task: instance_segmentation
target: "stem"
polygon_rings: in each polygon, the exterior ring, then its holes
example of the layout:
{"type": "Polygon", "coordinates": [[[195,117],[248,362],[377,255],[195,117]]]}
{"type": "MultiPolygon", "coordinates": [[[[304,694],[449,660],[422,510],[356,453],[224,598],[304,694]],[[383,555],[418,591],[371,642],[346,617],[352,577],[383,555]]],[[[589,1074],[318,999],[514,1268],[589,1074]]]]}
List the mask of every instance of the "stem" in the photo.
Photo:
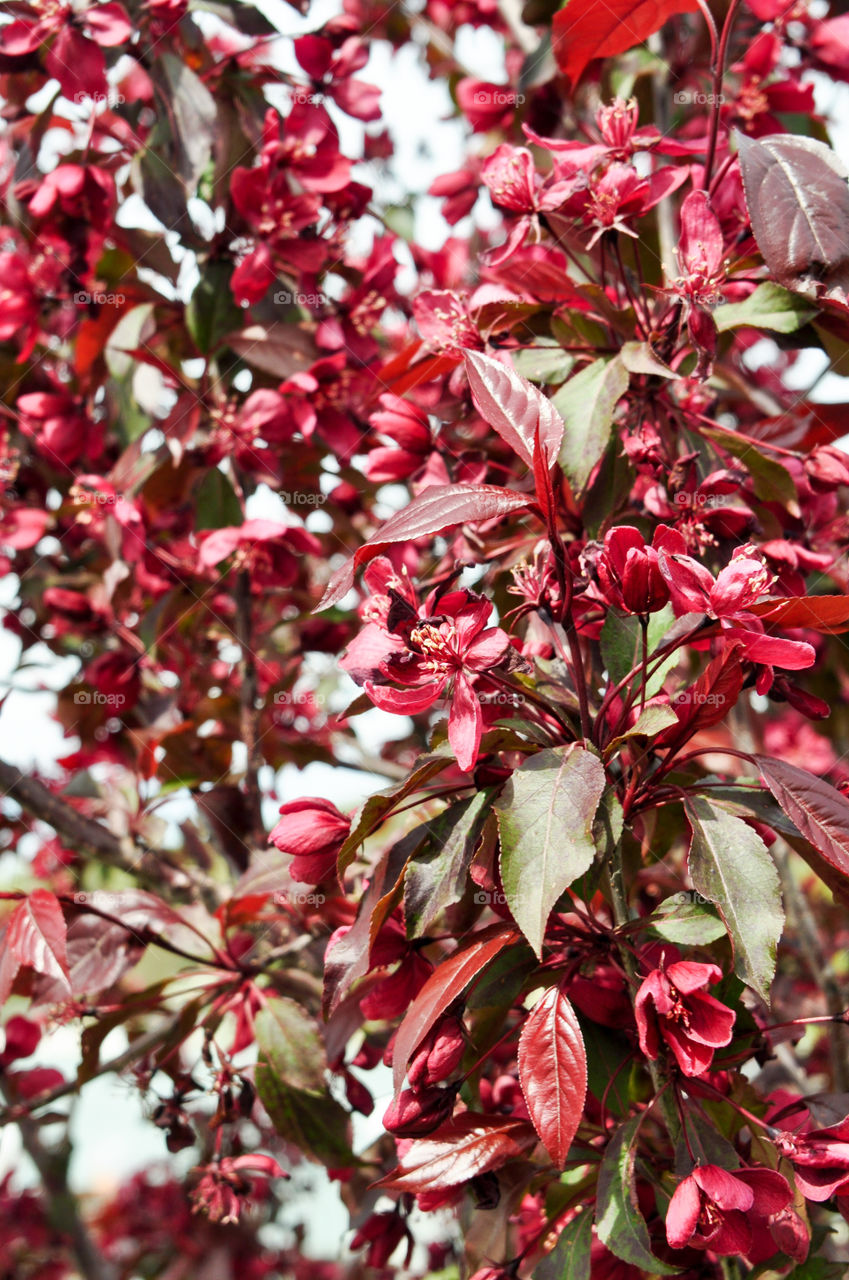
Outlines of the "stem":
{"type": "Polygon", "coordinates": [[[722,30],[716,62],[714,67],[713,86],[714,101],[708,150],[702,182],[703,189],[708,193],[715,158],[721,110],[722,88],[727,50],[733,23],[740,0],[731,0],[722,30]]]}
{"type": "MultiPolygon", "coordinates": [[[[677,1149],[682,1136],[679,1116],[674,1102],[670,1097],[671,1079],[661,1059],[646,1063],[671,1141],[677,1149]]],[[[632,917],[628,906],[624,878],[621,841],[613,847],[608,868],[612,910],[615,923],[619,929],[628,925],[632,917]]],[[[629,946],[617,937],[617,943],[623,967],[629,979],[630,994],[632,1002],[641,983],[637,958],[629,946]]]]}
{"type": "MultiPolygon", "coordinates": [[[[262,816],[258,772],[263,760],[258,745],[257,720],[258,683],[252,644],[252,600],[250,574],[244,569],[238,573],[236,593],[236,617],[238,642],[241,648],[240,715],[241,735],[246,747],[247,755],[244,783],[248,814],[248,833],[250,841],[259,848],[265,845],[265,830],[262,816]]],[[[249,853],[246,849],[246,866],[249,853]]]]}

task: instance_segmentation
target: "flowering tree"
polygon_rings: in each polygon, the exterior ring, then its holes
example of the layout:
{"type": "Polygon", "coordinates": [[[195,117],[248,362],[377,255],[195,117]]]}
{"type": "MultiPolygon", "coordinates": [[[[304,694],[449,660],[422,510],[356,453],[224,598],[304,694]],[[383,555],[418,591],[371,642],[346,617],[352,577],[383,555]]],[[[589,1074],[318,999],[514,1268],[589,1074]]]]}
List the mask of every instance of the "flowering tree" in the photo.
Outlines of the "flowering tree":
{"type": "Polygon", "coordinates": [[[0,914],[1,1120],[17,1127],[41,1184],[3,1181],[0,1275],[21,1280],[335,1279],[363,1267],[495,1279],[841,1277],[849,1217],[849,1056],[845,910],[849,901],[847,493],[846,408],[811,398],[820,367],[846,372],[849,355],[849,171],[829,144],[812,86],[849,80],[849,17],[799,0],[428,1],[415,7],[359,0],[284,43],[261,11],[235,0],[119,0],[70,6],[15,0],[0,31],[2,90],[2,551],[19,599],[6,621],[27,664],[73,658],[55,708],[69,751],[45,777],[0,762],[5,836],[0,914]],[[415,242],[417,197],[392,205],[393,136],[366,68],[372,45],[415,48],[467,127],[468,159],[430,187],[452,232],[437,252],[415,242]],[[162,1165],[95,1199],[69,1187],[68,1101],[110,1072],[134,1084],[162,1138],[162,1165]],[[312,1261],[300,1247],[310,1210],[297,1181],[308,1164],[325,1169],[351,1213],[350,1253],[312,1261]],[[332,780],[315,798],[286,792],[281,769],[317,763],[361,775],[361,807],[344,813],[332,780]],[[471,26],[504,42],[504,80],[484,84],[461,66],[455,37],[471,26]],[[80,1030],[79,1062],[51,1065],[51,1031],[62,1024],[80,1030]],[[358,728],[373,708],[394,717],[395,737],[358,728]],[[360,1139],[379,1097],[380,1137],[360,1139]],[[290,1235],[269,1231],[283,1205],[290,1235]]]}

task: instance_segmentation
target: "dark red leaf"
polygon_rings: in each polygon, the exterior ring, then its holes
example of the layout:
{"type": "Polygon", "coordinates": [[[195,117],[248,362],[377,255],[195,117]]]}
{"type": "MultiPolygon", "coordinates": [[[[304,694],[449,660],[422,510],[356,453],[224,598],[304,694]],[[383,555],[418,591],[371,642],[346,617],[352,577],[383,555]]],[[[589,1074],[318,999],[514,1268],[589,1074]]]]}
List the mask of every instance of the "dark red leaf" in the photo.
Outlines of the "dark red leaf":
{"type": "Polygon", "coordinates": [[[568,4],[555,15],[552,28],[552,48],[560,69],[574,85],[591,60],[621,53],[642,42],[661,27],[673,15],[697,10],[696,0],[606,0],[603,5],[594,0],[569,0],[568,4]]]}
{"type": "Polygon", "coordinates": [[[741,172],[751,224],[757,244],[774,279],[785,287],[798,292],[814,293],[818,285],[848,287],[849,275],[849,171],[830,147],[812,138],[782,134],[755,139],[736,133],[741,172]]]}
{"type": "Polygon", "coordinates": [[[521,1157],[535,1144],[536,1137],[531,1126],[523,1120],[465,1112],[435,1130],[428,1138],[414,1141],[394,1172],[379,1181],[376,1185],[413,1192],[458,1186],[513,1159],[521,1157]]]}
{"type": "Polygon", "coordinates": [[[562,418],[548,398],[523,377],[499,361],[480,353],[467,351],[465,355],[466,369],[474,403],[485,420],[529,467],[533,467],[535,438],[538,428],[541,448],[549,467],[556,462],[562,441],[564,426],[562,418]]]}
{"type": "Polygon", "coordinates": [[[469,938],[452,956],[441,964],[427,981],[408,1011],[398,1031],[393,1052],[393,1081],[396,1092],[400,1089],[409,1059],[416,1048],[449,1005],[461,994],[472,980],[504,947],[518,940],[519,934],[514,924],[498,924],[490,926],[469,938]]]}
{"type": "Polygon", "coordinates": [[[804,770],[775,758],[755,756],[755,761],[766,784],[782,809],[802,834],[814,847],[832,870],[839,873],[837,883],[845,892],[849,878],[849,801],[829,783],[804,770]]]}
{"type": "Polygon", "coordinates": [[[752,611],[760,616],[765,623],[773,623],[786,627],[803,627],[827,634],[838,634],[849,630],[849,596],[830,595],[785,598],[761,602],[752,607],[752,611]]]}
{"type": "Polygon", "coordinates": [[[13,912],[8,927],[7,944],[11,952],[20,965],[27,966],[38,972],[62,980],[70,993],[66,949],[66,927],[60,903],[54,895],[45,889],[35,889],[13,912]]]}
{"type": "Polygon", "coordinates": [[[329,608],[341,601],[353,585],[356,570],[391,544],[432,536],[460,523],[490,520],[527,507],[533,499],[528,495],[497,486],[481,484],[454,484],[428,488],[392,517],[364,544],[358,548],[354,556],[332,576],[324,595],[315,612],[329,608]]]}
{"type": "Polygon", "coordinates": [[[539,1136],[556,1166],[561,1169],[565,1164],[572,1141],[582,1116],[587,1086],[587,1061],[583,1038],[573,1009],[567,997],[557,987],[552,987],[534,1008],[523,1027],[518,1046],[519,1077],[529,1114],[539,1136]]]}

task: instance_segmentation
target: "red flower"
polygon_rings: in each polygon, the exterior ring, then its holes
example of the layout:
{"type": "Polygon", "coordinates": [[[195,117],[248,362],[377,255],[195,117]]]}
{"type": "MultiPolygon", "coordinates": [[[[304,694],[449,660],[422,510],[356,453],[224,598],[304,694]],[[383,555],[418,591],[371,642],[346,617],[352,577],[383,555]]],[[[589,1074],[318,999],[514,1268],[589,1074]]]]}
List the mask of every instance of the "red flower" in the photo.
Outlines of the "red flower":
{"type": "Polygon", "coordinates": [[[842,1191],[849,1192],[849,1116],[838,1125],[797,1134],[779,1132],[773,1135],[773,1140],[779,1152],[790,1160],[794,1167],[796,1186],[808,1200],[821,1202],[842,1191]]]}
{"type": "Polygon", "coordinates": [[[782,1212],[792,1198],[790,1187],[782,1174],[766,1169],[742,1169],[731,1172],[714,1165],[698,1167],[678,1185],[669,1205],[666,1221],[667,1239],[671,1247],[706,1249],[723,1256],[746,1256],[752,1247],[753,1226],[782,1212]]]}
{"type": "Polygon", "coordinates": [[[17,403],[20,414],[20,427],[24,434],[36,439],[40,449],[60,463],[73,463],[83,456],[94,458],[99,457],[102,446],[102,427],[92,422],[78,402],[65,391],[50,392],[33,392],[20,396],[17,403]]]}
{"type": "Polygon", "coordinates": [[[463,591],[456,591],[442,597],[438,604],[439,615],[419,623],[410,630],[406,652],[389,656],[381,665],[382,674],[406,688],[394,689],[366,680],[364,687],[372,701],[382,709],[405,715],[415,714],[434,705],[451,685],[451,706],[448,725],[448,738],[461,770],[468,771],[473,767],[479,748],[483,722],[480,705],[474,691],[474,683],[478,675],[491,669],[503,661],[510,647],[510,637],[499,628],[484,628],[492,607],[489,601],[463,591]]]}
{"type": "Polygon", "coordinates": [[[608,601],[630,613],[644,615],[661,609],[669,600],[669,590],[659,569],[657,549],[648,546],[637,529],[630,526],[620,526],[609,531],[605,536],[603,553],[598,563],[598,573],[600,582],[608,601]]]}
{"type": "Polygon", "coordinates": [[[229,1223],[238,1222],[243,1200],[247,1198],[255,1188],[252,1180],[245,1175],[248,1171],[270,1177],[290,1177],[271,1156],[258,1153],[234,1157],[227,1157],[196,1168],[192,1173],[201,1175],[191,1194],[194,1205],[193,1212],[203,1212],[212,1222],[229,1223]]]}
{"type": "Polygon", "coordinates": [[[350,830],[350,822],[331,802],[320,798],[306,798],[283,804],[279,811],[281,817],[268,838],[282,852],[294,855],[290,870],[293,880],[309,884],[318,884],[334,875],[337,855],[350,830]]]}
{"type": "Polygon", "coordinates": [[[351,36],[335,51],[330,40],[311,34],[294,40],[294,49],[297,60],[310,77],[314,86],[323,88],[344,112],[362,121],[371,122],[382,118],[379,103],[380,89],[373,85],[352,78],[354,73],[366,65],[369,55],[368,46],[359,38],[351,36]]]}
{"type": "Polygon", "coordinates": [[[370,422],[378,432],[396,442],[396,448],[381,446],[370,450],[366,465],[366,473],[371,480],[378,482],[402,480],[418,471],[424,464],[432,451],[433,441],[427,416],[413,405],[389,392],[378,397],[382,410],[371,415],[370,422]]]}
{"type": "Polygon", "coordinates": [[[729,564],[722,569],[715,580],[709,570],[687,555],[683,538],[676,531],[663,529],[656,533],[659,568],[668,585],[673,608],[678,616],[691,612],[702,612],[719,621],[728,634],[728,639],[741,645],[744,656],[755,662],[795,670],[812,666],[816,656],[813,647],[807,643],[777,638],[765,634],[763,622],[751,611],[751,606],[766,594],[773,581],[773,576],[753,546],[739,547],[729,564]]]}
{"type": "Polygon", "coordinates": [[[16,12],[25,16],[0,29],[0,52],[6,56],[26,58],[55,35],[45,60],[45,70],[58,81],[66,98],[73,99],[80,95],[105,95],[108,89],[102,48],[114,47],[128,41],[133,33],[133,27],[122,5],[111,0],[103,5],[95,4],[81,10],[72,5],[17,5],[16,12]]]}
{"type": "Polygon", "coordinates": [[[643,982],[635,998],[635,1012],[641,1049],[652,1061],[658,1057],[661,1038],[673,1053],[682,1072],[690,1077],[700,1075],[711,1066],[714,1049],[730,1043],[735,1016],[734,1012],[704,990],[723,977],[718,965],[687,961],[677,961],[665,967],[653,970],[643,982]]]}
{"type": "Polygon", "coordinates": [[[453,292],[446,290],[427,290],[418,294],[413,303],[413,314],[421,335],[430,346],[452,352],[465,349],[482,350],[484,346],[477,327],[472,319],[466,301],[453,292]]]}

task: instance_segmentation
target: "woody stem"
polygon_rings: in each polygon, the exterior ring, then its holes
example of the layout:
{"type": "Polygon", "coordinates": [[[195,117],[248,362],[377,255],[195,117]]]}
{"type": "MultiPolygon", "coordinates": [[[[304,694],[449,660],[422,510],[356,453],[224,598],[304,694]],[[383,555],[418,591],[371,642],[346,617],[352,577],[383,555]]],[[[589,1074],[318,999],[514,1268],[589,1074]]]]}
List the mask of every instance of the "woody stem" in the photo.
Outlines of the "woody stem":
{"type": "MultiPolygon", "coordinates": [[[[669,1087],[671,1080],[661,1059],[646,1062],[667,1130],[673,1145],[677,1148],[682,1138],[680,1119],[669,1087]]],[[[621,841],[611,851],[608,872],[613,916],[617,929],[627,926],[632,918],[628,905],[625,886],[621,841]]],[[[617,943],[623,967],[628,977],[630,997],[633,1002],[641,983],[637,956],[629,946],[617,938],[617,943]]]]}

